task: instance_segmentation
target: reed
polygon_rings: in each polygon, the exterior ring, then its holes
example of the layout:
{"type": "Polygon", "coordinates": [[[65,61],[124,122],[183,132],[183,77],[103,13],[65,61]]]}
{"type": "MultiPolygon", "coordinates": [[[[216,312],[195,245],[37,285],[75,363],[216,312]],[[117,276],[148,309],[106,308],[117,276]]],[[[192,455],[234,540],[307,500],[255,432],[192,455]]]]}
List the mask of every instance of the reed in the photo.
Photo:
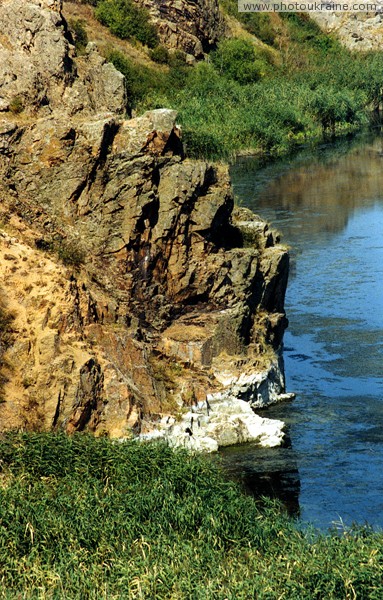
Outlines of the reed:
{"type": "Polygon", "coordinates": [[[0,598],[125,599],[135,598],[156,599],[247,600],[251,598],[327,599],[358,598],[380,599],[383,594],[383,535],[364,528],[322,535],[312,531],[301,531],[276,503],[271,501],[256,502],[228,480],[211,460],[160,444],[118,443],[81,434],[68,437],[62,434],[20,434],[10,433],[0,439],[1,472],[0,487],[0,598]]]}

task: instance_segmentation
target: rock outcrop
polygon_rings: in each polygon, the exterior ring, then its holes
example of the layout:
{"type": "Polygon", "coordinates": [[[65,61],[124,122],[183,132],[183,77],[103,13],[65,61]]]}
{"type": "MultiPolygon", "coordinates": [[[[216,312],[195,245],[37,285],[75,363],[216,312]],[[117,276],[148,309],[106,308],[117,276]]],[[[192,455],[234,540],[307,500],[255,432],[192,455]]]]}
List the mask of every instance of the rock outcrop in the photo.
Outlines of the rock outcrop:
{"type": "Polygon", "coordinates": [[[0,427],[64,428],[68,432],[85,429],[118,437],[151,430],[155,421],[206,400],[207,394],[219,394],[263,405],[277,400],[284,391],[284,382],[277,356],[286,323],[283,305],[288,271],[288,253],[268,226],[248,210],[235,208],[227,168],[185,158],[175,112],[160,109],[126,121],[123,115],[126,102],[123,76],[101,58],[91,43],[84,57],[75,58],[58,3],[47,0],[3,0],[0,4],[0,20],[17,13],[16,26],[8,21],[7,38],[0,38],[0,56],[14,56],[17,77],[1,87],[0,139],[1,249],[2,293],[12,317],[12,342],[3,365],[3,400],[0,406],[0,427]],[[49,71],[44,71],[44,59],[36,50],[44,39],[45,55],[52,46],[49,71]],[[33,16],[33,39],[27,48],[21,40],[31,21],[33,16]],[[37,78],[42,86],[37,94],[35,87],[37,78]],[[22,99],[16,111],[14,97],[22,99]]]}
{"type": "Polygon", "coordinates": [[[170,445],[186,447],[194,451],[214,452],[223,447],[245,443],[250,441],[266,447],[274,447],[283,444],[285,424],[279,420],[265,418],[255,414],[248,402],[235,398],[228,399],[224,394],[209,395],[205,402],[200,402],[189,411],[185,413],[177,420],[173,418],[163,418],[154,431],[140,436],[140,440],[165,439],[170,445]]]}
{"type": "Polygon", "coordinates": [[[342,43],[351,50],[363,51],[380,50],[383,42],[383,25],[382,14],[378,13],[353,13],[331,12],[326,11],[322,12],[309,14],[320,26],[325,31],[329,33],[335,33],[342,43]]]}
{"type": "Polygon", "coordinates": [[[161,41],[167,48],[181,50],[196,58],[202,58],[204,54],[214,47],[225,32],[225,20],[220,10],[218,0],[136,0],[138,4],[147,9],[156,28],[161,41]]]}
{"type": "Polygon", "coordinates": [[[0,22],[3,30],[0,39],[0,112],[9,112],[25,116],[29,114],[48,116],[54,111],[68,114],[102,112],[125,113],[126,95],[123,76],[90,46],[88,56],[75,62],[66,23],[61,14],[61,3],[57,0],[1,0],[0,5],[0,22]]]}

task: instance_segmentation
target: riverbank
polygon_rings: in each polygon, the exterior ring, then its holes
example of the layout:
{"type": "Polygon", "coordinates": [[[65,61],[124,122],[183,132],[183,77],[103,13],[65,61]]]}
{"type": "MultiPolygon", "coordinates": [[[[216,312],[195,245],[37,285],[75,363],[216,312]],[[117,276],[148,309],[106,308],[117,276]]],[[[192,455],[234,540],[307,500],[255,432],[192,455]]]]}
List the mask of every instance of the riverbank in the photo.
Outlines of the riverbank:
{"type": "Polygon", "coordinates": [[[260,504],[244,494],[207,460],[180,450],[175,451],[164,445],[118,443],[77,434],[72,437],[52,434],[8,435],[0,439],[1,457],[0,513],[2,528],[0,555],[1,573],[0,597],[12,600],[22,596],[27,599],[69,598],[73,600],[86,598],[145,599],[247,600],[251,598],[311,599],[317,597],[336,600],[354,597],[380,600],[383,593],[383,538],[381,533],[372,533],[368,529],[346,530],[324,536],[311,531],[300,532],[278,505],[268,502],[260,504]]]}
{"type": "Polygon", "coordinates": [[[371,111],[381,102],[380,75],[383,56],[381,52],[355,53],[344,48],[335,37],[323,33],[318,26],[304,15],[282,15],[274,26],[274,41],[260,47],[257,39],[245,31],[240,36],[221,40],[216,48],[202,61],[191,67],[180,59],[169,59],[167,64],[160,67],[139,65],[119,50],[108,50],[107,57],[127,77],[131,107],[139,113],[144,110],[163,106],[177,110],[187,154],[192,157],[228,161],[244,152],[277,157],[284,156],[302,144],[328,136],[337,136],[357,131],[371,120],[371,111]]]}
{"type": "Polygon", "coordinates": [[[317,147],[286,160],[269,163],[263,167],[249,159],[238,162],[231,170],[233,185],[239,203],[247,205],[278,228],[284,241],[291,247],[291,267],[286,303],[289,325],[284,337],[284,356],[287,388],[298,393],[295,402],[270,408],[266,416],[286,421],[292,446],[266,452],[252,447],[235,452],[226,451],[230,470],[234,470],[250,484],[295,505],[299,502],[301,519],[324,529],[341,518],[346,525],[369,522],[374,528],[383,528],[382,507],[383,414],[382,407],[383,375],[382,363],[383,339],[382,249],[383,209],[382,135],[367,132],[341,143],[317,147]]]}

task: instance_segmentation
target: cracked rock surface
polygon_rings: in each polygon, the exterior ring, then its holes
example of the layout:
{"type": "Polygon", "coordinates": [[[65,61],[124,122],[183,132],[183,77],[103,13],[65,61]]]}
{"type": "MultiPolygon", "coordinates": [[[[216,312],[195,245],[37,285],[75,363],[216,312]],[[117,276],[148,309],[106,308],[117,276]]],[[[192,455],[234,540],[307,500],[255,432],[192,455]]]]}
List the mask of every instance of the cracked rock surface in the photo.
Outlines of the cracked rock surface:
{"type": "MultiPolygon", "coordinates": [[[[0,430],[15,427],[93,431],[119,437],[150,429],[155,421],[206,399],[207,394],[240,389],[246,397],[243,382],[249,380],[257,396],[254,373],[280,367],[276,356],[286,324],[284,298],[288,272],[288,255],[278,238],[259,217],[234,205],[227,167],[186,159],[174,111],[157,109],[134,119],[124,119],[126,98],[123,76],[101,58],[92,43],[83,57],[75,58],[58,0],[3,0],[0,4],[0,23],[7,36],[0,37],[0,68],[17,76],[1,76],[0,99],[0,239],[1,299],[4,310],[12,314],[11,343],[1,355],[1,377],[0,430]]],[[[285,390],[281,370],[276,377],[276,396],[285,390]]]]}

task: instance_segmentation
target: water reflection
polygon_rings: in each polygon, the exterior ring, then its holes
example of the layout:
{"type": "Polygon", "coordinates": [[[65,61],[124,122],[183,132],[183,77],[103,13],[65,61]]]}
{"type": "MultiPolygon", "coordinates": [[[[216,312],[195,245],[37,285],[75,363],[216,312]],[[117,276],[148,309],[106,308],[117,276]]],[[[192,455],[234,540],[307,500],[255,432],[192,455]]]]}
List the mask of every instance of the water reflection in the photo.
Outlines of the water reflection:
{"type": "Polygon", "coordinates": [[[297,510],[299,501],[302,519],[325,529],[341,517],[346,524],[367,522],[376,527],[383,527],[383,174],[383,153],[382,138],[368,135],[332,148],[323,147],[310,154],[306,152],[292,160],[261,167],[251,159],[242,160],[231,168],[234,189],[241,202],[275,224],[293,250],[293,267],[286,298],[286,307],[290,324],[285,336],[285,361],[288,390],[297,392],[297,398],[292,404],[276,407],[267,415],[287,421],[293,447],[263,451],[238,449],[238,454],[225,454],[229,470],[239,469],[245,485],[254,491],[278,496],[297,510]]]}
{"type": "Polygon", "coordinates": [[[341,141],[336,146],[324,145],[311,151],[305,150],[293,159],[270,164],[262,168],[258,159],[241,158],[233,167],[231,173],[235,193],[239,201],[279,227],[288,241],[294,240],[295,248],[299,250],[304,242],[311,237],[314,243],[331,235],[344,229],[355,209],[361,205],[373,204],[376,198],[381,198],[383,176],[383,137],[375,134],[365,134],[351,140],[341,141]]]}

